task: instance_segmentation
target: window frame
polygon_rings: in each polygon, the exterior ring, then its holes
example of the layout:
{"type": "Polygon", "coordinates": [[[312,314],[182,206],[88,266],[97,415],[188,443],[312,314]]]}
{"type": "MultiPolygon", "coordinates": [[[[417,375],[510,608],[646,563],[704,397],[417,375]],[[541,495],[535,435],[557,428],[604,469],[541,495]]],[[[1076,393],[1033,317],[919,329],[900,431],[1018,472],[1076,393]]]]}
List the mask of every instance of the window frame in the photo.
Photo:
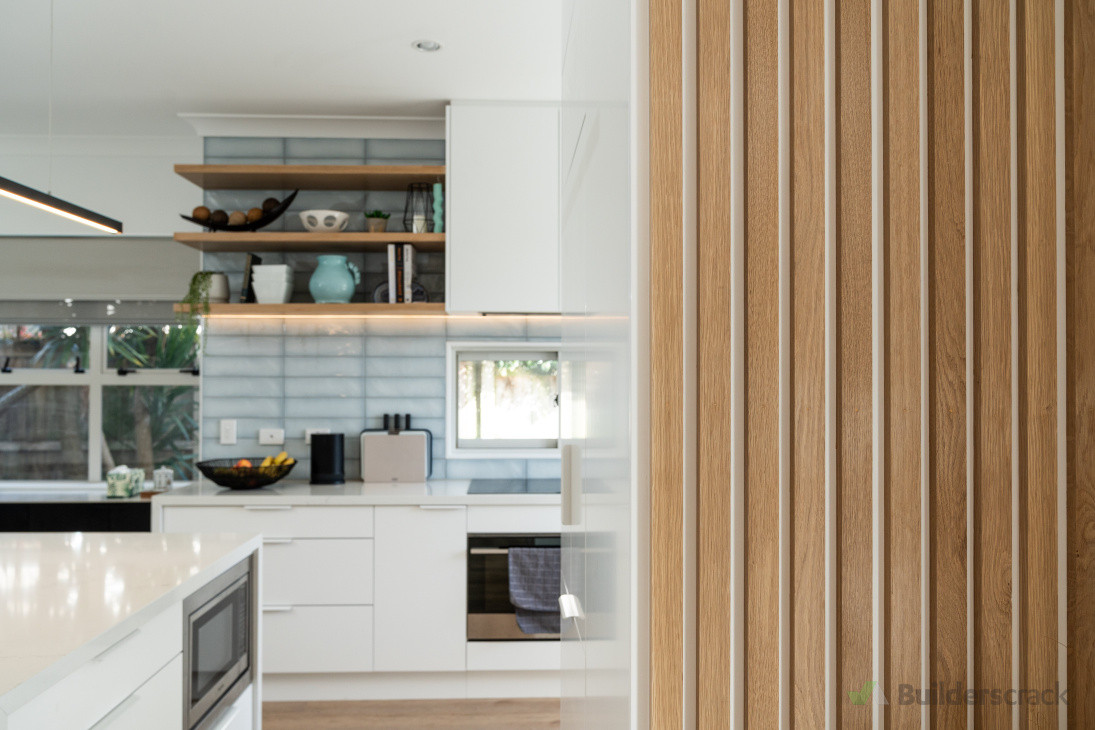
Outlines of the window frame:
{"type": "MultiPolygon", "coordinates": [[[[73,368],[53,369],[13,368],[12,372],[0,375],[0,385],[59,386],[88,387],[88,460],[87,481],[69,480],[40,480],[26,479],[0,480],[0,486],[34,485],[43,487],[70,488],[74,485],[103,484],[102,469],[103,430],[102,425],[104,388],[114,386],[193,386],[199,389],[198,402],[199,406],[198,423],[201,417],[200,377],[190,373],[167,369],[136,369],[124,375],[107,368],[107,340],[109,327],[118,325],[99,324],[83,325],[73,322],[72,326],[88,327],[88,363],[82,373],[76,373],[73,368]]],[[[200,372],[201,353],[199,348],[195,363],[200,372]]]]}
{"type": "MultiPolygon", "coordinates": [[[[553,352],[560,363],[561,342],[557,340],[521,341],[501,340],[458,340],[446,342],[445,459],[558,459],[561,453],[560,444],[562,437],[562,419],[559,415],[560,438],[556,439],[554,446],[532,446],[525,443],[518,446],[499,446],[497,441],[488,441],[492,445],[479,447],[460,446],[457,437],[458,415],[459,355],[468,352],[496,353],[521,352],[553,352]]],[[[561,413],[557,405],[557,416],[561,413]]]]}

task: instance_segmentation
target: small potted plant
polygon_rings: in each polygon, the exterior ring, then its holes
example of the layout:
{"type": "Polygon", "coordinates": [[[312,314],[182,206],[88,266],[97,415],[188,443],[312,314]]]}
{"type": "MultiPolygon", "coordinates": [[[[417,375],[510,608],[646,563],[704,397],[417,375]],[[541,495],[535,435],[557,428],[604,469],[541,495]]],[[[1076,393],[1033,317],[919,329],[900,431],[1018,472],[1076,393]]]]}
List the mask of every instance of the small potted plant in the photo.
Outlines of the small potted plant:
{"type": "Polygon", "coordinates": [[[180,323],[193,326],[197,324],[200,316],[208,314],[210,310],[209,306],[210,302],[226,302],[228,298],[228,284],[227,277],[223,272],[203,271],[197,271],[191,278],[187,292],[181,300],[179,304],[184,305],[179,313],[180,323]]]}
{"type": "Polygon", "coordinates": [[[380,210],[374,210],[365,214],[367,228],[368,232],[373,233],[385,232],[387,223],[390,216],[391,215],[380,210]]]}

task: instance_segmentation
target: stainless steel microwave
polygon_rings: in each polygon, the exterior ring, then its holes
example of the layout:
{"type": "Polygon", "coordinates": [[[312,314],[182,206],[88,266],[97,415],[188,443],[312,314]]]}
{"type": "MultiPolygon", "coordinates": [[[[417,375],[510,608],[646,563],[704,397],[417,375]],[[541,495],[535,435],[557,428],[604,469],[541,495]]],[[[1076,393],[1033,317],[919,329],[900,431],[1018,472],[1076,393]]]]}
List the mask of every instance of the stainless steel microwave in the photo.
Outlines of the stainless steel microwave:
{"type": "Polygon", "coordinates": [[[203,730],[213,725],[221,715],[250,684],[253,676],[256,640],[256,583],[253,579],[253,557],[248,557],[184,600],[184,727],[188,730],[203,730]]]}

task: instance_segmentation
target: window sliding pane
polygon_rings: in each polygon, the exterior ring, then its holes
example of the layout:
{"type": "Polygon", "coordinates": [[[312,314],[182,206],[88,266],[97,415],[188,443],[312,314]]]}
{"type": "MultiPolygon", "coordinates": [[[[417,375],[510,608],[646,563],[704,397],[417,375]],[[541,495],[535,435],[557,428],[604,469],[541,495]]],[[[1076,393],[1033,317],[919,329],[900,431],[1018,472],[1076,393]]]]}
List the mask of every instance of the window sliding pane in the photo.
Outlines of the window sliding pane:
{"type": "Polygon", "coordinates": [[[198,433],[197,410],[197,386],[106,386],[103,390],[104,473],[114,466],[124,464],[130,467],[145,469],[146,478],[151,478],[152,469],[162,466],[172,467],[177,478],[193,478],[196,474],[195,460],[198,433]]]}
{"type": "Polygon", "coordinates": [[[61,369],[72,369],[76,363],[76,358],[80,356],[83,367],[88,366],[89,327],[72,325],[49,326],[0,324],[0,365],[10,357],[10,368],[61,369]]]}
{"type": "Polygon", "coordinates": [[[123,367],[130,369],[153,368],[178,370],[193,367],[196,359],[199,334],[195,326],[177,325],[113,325],[108,328],[107,345],[107,368],[112,369],[123,367]]]}
{"type": "Polygon", "coordinates": [[[559,419],[556,397],[558,390],[558,358],[552,353],[514,353],[508,357],[502,353],[479,353],[469,352],[458,355],[458,390],[457,441],[465,446],[469,440],[500,441],[553,441],[559,438],[559,419]]]}
{"type": "Polygon", "coordinates": [[[88,475],[88,388],[73,386],[0,386],[0,480],[86,480],[88,475]]]}

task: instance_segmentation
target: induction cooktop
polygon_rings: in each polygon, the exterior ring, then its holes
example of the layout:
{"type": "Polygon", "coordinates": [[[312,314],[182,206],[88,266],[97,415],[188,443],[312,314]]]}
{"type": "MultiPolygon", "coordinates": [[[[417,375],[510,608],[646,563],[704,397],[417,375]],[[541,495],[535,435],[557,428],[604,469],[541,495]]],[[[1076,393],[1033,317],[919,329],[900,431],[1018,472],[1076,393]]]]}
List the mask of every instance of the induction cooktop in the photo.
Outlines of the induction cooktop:
{"type": "Polygon", "coordinates": [[[475,479],[470,482],[467,494],[560,494],[560,479],[475,479]]]}

